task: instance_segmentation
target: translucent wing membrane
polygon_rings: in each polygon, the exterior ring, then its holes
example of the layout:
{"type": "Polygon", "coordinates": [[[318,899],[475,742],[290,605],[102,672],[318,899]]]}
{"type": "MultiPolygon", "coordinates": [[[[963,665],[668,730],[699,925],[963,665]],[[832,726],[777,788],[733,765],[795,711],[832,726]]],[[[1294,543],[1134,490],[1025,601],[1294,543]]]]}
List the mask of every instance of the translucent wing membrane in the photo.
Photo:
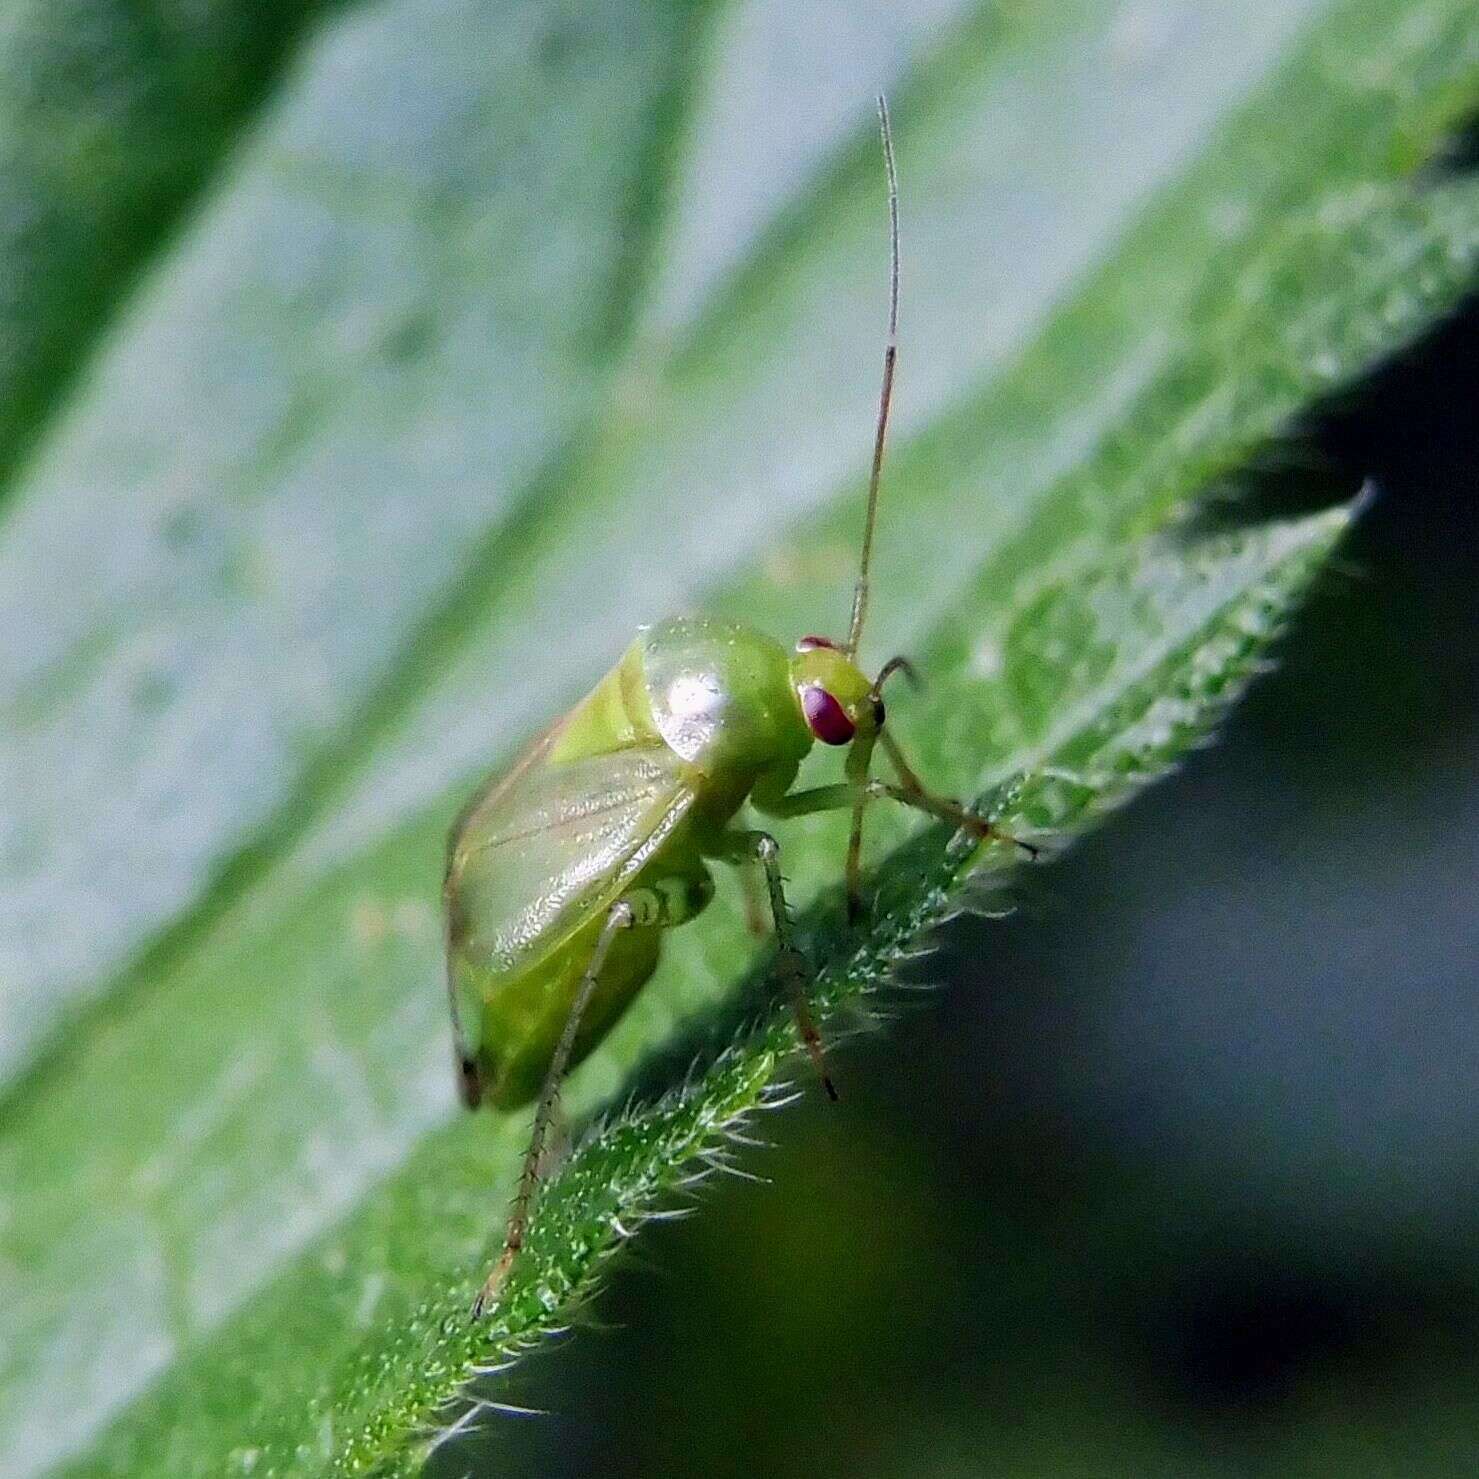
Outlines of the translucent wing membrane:
{"type": "Polygon", "coordinates": [[[449,861],[449,895],[458,901],[451,927],[456,946],[500,972],[513,972],[534,961],[616,898],[623,886],[686,813],[693,795],[682,779],[683,764],[665,745],[644,746],[562,761],[549,759],[556,733],[541,737],[516,767],[471,804],[456,832],[449,861]]]}

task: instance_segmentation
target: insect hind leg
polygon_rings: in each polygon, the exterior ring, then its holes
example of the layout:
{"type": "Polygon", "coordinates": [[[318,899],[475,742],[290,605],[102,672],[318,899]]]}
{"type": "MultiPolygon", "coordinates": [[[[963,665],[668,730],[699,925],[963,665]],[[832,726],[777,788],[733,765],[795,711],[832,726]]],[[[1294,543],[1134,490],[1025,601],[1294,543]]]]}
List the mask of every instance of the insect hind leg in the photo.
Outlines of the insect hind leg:
{"type": "Polygon", "coordinates": [[[639,924],[639,912],[648,915],[659,906],[646,891],[617,901],[607,915],[574,998],[545,1077],[506,1230],[503,1249],[474,1302],[471,1313],[475,1321],[492,1302],[524,1242],[549,1130],[556,1113],[562,1081],[570,1060],[582,1017],[594,992],[605,960],[619,931],[639,924]]]}
{"type": "Polygon", "coordinates": [[[474,1320],[490,1305],[524,1242],[550,1133],[557,1113],[561,1086],[579,1036],[579,1031],[618,933],[624,929],[666,929],[682,924],[704,910],[714,896],[714,881],[707,868],[696,857],[690,865],[648,875],[612,906],[601,929],[574,996],[539,1094],[532,1130],[507,1225],[503,1251],[473,1305],[474,1320]]]}

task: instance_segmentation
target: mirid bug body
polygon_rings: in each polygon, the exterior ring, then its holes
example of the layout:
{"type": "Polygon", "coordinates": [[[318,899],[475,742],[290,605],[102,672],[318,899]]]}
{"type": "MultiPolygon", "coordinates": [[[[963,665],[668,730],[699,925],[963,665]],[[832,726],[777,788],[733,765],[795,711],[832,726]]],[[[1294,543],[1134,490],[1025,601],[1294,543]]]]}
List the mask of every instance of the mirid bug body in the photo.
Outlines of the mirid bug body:
{"type": "Polygon", "coordinates": [[[763,862],[763,834],[734,830],[731,820],[747,798],[762,811],[783,815],[799,763],[816,740],[803,707],[814,688],[840,698],[871,722],[870,681],[839,651],[809,643],[793,655],[763,633],[712,617],[671,619],[644,630],[585,700],[531,744],[506,775],[492,780],[467,807],[452,835],[446,878],[449,975],[464,1098],[510,1108],[534,1098],[543,1082],[607,911],[623,896],[632,901],[634,919],[609,946],[599,981],[585,1006],[570,1055],[572,1065],[599,1041],[657,966],[660,932],[697,916],[714,895],[709,860],[763,862]]]}
{"type": "Polygon", "coordinates": [[[890,274],[888,333],[859,570],[848,640],[805,637],[792,650],[748,627],[707,617],[678,618],[647,628],[585,699],[531,743],[507,772],[490,778],[461,814],[450,837],[444,888],[448,969],[460,1087],[465,1103],[513,1107],[539,1099],[501,1256],[474,1305],[476,1315],[493,1296],[522,1244],[563,1074],[602,1039],[657,966],[663,932],[696,917],[714,897],[709,863],[722,860],[763,874],[770,919],[799,1031],[830,1095],[833,1091],[807,1001],[805,964],[791,938],[777,843],[769,833],[735,823],[744,804],[773,819],[842,808],[853,814],[845,871],[850,917],[860,907],[860,851],[865,804],[879,797],[910,805],[984,837],[995,835],[986,822],[923,787],[884,727],[883,684],[908,663],[895,657],[870,681],[855,663],[868,603],[868,573],[896,352],[898,277],[897,193],[887,107],[878,99],[889,190],[890,274]],[[848,749],[842,782],[792,791],[800,762],[817,741],[848,749]],[[875,745],[887,754],[898,780],[887,783],[868,774],[875,745]]]}

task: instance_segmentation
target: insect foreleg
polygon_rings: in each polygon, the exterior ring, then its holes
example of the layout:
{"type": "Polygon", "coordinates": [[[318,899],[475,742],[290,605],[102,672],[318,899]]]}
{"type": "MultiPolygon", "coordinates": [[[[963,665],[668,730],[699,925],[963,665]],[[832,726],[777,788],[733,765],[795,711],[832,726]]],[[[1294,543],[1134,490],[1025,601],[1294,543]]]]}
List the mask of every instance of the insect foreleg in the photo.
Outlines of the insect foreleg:
{"type": "Polygon", "coordinates": [[[472,1308],[472,1318],[476,1320],[491,1303],[523,1243],[547,1137],[558,1103],[561,1083],[572,1052],[581,1021],[617,932],[638,922],[638,914],[658,906],[644,897],[639,900],[620,899],[609,911],[576,992],[545,1077],[506,1230],[503,1251],[479,1293],[472,1308]]]}
{"type": "Polygon", "coordinates": [[[784,894],[784,884],[780,869],[778,844],[770,834],[760,831],[735,830],[723,834],[723,855],[733,862],[757,861],[763,870],[778,951],[778,967],[790,996],[798,1031],[829,1098],[835,1101],[838,1095],[826,1067],[821,1037],[812,1014],[806,990],[810,972],[804,957],[796,947],[784,894]]]}
{"type": "Polygon", "coordinates": [[[954,800],[939,796],[927,790],[904,758],[897,744],[887,732],[880,732],[879,740],[899,778],[898,786],[875,780],[868,782],[867,788],[872,794],[890,799],[950,822],[982,839],[994,839],[1014,844],[1034,859],[1040,854],[1037,847],[995,827],[954,800]]]}

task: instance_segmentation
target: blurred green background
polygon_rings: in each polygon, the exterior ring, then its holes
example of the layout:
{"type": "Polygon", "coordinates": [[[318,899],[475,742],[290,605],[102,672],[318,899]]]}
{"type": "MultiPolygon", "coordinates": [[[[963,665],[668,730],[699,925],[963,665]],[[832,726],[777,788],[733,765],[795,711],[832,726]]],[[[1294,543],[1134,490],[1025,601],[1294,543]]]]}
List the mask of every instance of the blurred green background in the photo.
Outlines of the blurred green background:
{"type": "MultiPolygon", "coordinates": [[[[1224,737],[1053,866],[1018,880],[1011,918],[955,925],[886,1030],[838,1049],[839,1106],[807,1097],[756,1127],[773,1143],[706,1188],[691,1220],[647,1229],[572,1333],[487,1389],[502,1404],[431,1460],[434,1475],[1465,1475],[1479,1470],[1477,737],[1479,311],[1470,306],[1390,353],[1471,275],[1479,20],[1460,0],[911,0],[741,0],[15,1],[0,21],[0,1473],[259,1473],[302,1432],[292,1472],[323,1472],[344,1433],[302,1367],[341,1371],[406,1325],[426,1283],[405,1229],[438,1228],[438,1160],[462,1168],[448,1233],[425,1256],[443,1280],[475,1268],[522,1125],[459,1119],[452,1103],[434,893],[441,835],[471,777],[584,687],[643,621],[741,577],[781,633],[843,611],[880,351],[884,224],[871,95],[894,96],[904,199],[904,341],[891,521],[881,536],[876,641],[922,640],[970,573],[1042,508],[1095,518],[1119,488],[1133,533],[1204,491],[1208,523],[1323,509],[1370,479],[1376,496],[1224,737]],[[1223,466],[1273,418],[1309,359],[1328,393],[1247,466],[1223,466]],[[384,1213],[383,1264],[356,1268],[343,1251],[384,1213]],[[295,1312],[270,1352],[275,1297],[295,1312]]],[[[612,1100],[647,1045],[704,1014],[725,971],[687,944],[676,969],[572,1089],[577,1111],[612,1100]]]]}

